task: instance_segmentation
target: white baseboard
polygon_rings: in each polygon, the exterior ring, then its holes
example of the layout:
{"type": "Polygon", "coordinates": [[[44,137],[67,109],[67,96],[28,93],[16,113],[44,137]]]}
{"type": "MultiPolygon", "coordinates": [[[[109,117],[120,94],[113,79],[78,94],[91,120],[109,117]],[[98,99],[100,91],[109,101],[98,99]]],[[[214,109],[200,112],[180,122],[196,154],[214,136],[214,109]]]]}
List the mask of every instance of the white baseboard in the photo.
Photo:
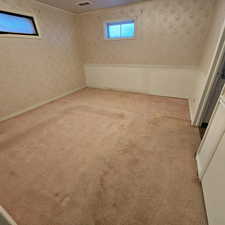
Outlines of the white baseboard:
{"type": "MultiPolygon", "coordinates": [[[[118,91],[123,92],[127,92],[139,94],[152,95],[153,95],[155,94],[152,94],[146,91],[136,90],[138,89],[126,88],[111,88],[102,86],[94,85],[87,85],[88,88],[94,88],[104,90],[118,91]]],[[[156,96],[167,97],[181,99],[187,99],[185,98],[177,97],[173,97],[166,95],[155,95],[156,96]]]]}
{"type": "Polygon", "coordinates": [[[80,90],[86,87],[87,86],[82,86],[84,87],[76,88],[65,93],[59,96],[54,97],[50,99],[34,105],[27,108],[18,112],[16,112],[6,116],[0,118],[0,122],[7,120],[20,115],[24,113],[35,109],[41,106],[49,103],[56,100],[64,97],[80,90]]]}
{"type": "Polygon", "coordinates": [[[198,155],[196,156],[197,168],[198,176],[201,181],[203,177],[202,176],[201,170],[202,172],[202,167],[201,167],[198,155]]]}
{"type": "Polygon", "coordinates": [[[0,206],[0,214],[2,214],[7,221],[12,225],[18,225],[16,223],[12,218],[6,211],[3,207],[0,206]]]}
{"type": "Polygon", "coordinates": [[[191,121],[191,125],[195,126],[193,125],[195,125],[194,122],[194,117],[193,104],[193,100],[190,98],[188,99],[189,111],[191,121]]]}

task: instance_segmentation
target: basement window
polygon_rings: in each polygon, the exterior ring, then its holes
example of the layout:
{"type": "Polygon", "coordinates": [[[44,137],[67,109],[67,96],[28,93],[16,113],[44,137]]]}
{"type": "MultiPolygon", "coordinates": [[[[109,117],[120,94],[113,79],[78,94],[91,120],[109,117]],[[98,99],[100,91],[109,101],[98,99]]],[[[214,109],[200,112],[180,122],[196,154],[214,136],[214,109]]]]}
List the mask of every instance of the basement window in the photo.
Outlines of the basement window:
{"type": "Polygon", "coordinates": [[[1,11],[0,12],[0,35],[4,34],[17,35],[37,36],[39,36],[37,28],[33,17],[9,12],[1,11]]]}
{"type": "Polygon", "coordinates": [[[108,40],[127,39],[131,39],[135,37],[135,21],[133,20],[127,20],[123,21],[107,22],[105,24],[105,38],[108,40]]]}

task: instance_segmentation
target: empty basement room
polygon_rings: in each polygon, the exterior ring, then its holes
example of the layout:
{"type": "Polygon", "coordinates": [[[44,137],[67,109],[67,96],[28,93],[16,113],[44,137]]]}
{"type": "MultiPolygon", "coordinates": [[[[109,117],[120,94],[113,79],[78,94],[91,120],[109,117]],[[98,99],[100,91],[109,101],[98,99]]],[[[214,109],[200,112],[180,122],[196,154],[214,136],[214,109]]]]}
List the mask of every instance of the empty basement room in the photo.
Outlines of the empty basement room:
{"type": "Polygon", "coordinates": [[[225,35],[225,0],[0,0],[0,225],[225,225],[225,180],[225,35]]]}

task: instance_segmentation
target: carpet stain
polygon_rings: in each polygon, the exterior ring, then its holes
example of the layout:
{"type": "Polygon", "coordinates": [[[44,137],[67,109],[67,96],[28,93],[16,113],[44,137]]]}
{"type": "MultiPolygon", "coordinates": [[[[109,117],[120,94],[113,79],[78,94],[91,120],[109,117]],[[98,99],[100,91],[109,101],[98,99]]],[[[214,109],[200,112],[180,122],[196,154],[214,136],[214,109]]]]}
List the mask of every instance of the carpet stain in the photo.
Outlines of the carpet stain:
{"type": "Polygon", "coordinates": [[[84,105],[80,105],[82,106],[79,106],[73,109],[76,110],[87,113],[93,113],[100,116],[109,117],[112,119],[124,119],[125,117],[126,116],[122,113],[116,112],[112,112],[111,110],[105,109],[104,108],[100,109],[96,107],[96,108],[92,106],[92,107],[84,105]]]}
{"type": "Polygon", "coordinates": [[[69,195],[66,195],[61,201],[61,205],[64,207],[69,203],[71,199],[69,195]]]}

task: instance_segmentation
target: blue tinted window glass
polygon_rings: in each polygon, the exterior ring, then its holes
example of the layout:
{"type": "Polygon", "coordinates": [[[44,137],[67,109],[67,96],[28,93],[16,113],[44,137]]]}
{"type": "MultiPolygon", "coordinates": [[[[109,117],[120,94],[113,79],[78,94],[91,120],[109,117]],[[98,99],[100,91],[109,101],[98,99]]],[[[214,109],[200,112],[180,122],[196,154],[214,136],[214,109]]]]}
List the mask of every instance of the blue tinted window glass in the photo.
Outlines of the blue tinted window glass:
{"type": "Polygon", "coordinates": [[[132,22],[124,24],[121,25],[121,37],[124,38],[130,38],[134,37],[135,32],[134,23],[132,22]]]}
{"type": "Polygon", "coordinates": [[[109,23],[108,28],[108,38],[120,38],[121,34],[120,36],[120,29],[121,29],[119,24],[117,25],[118,24],[110,25],[109,23]]]}
{"type": "Polygon", "coordinates": [[[25,34],[36,35],[37,33],[33,19],[30,17],[23,16],[11,14],[10,13],[0,12],[0,33],[12,33],[25,34]]]}
{"type": "Polygon", "coordinates": [[[134,21],[122,21],[118,22],[113,22],[107,23],[107,38],[112,39],[129,38],[131,38],[135,36],[135,25],[134,21]]]}

